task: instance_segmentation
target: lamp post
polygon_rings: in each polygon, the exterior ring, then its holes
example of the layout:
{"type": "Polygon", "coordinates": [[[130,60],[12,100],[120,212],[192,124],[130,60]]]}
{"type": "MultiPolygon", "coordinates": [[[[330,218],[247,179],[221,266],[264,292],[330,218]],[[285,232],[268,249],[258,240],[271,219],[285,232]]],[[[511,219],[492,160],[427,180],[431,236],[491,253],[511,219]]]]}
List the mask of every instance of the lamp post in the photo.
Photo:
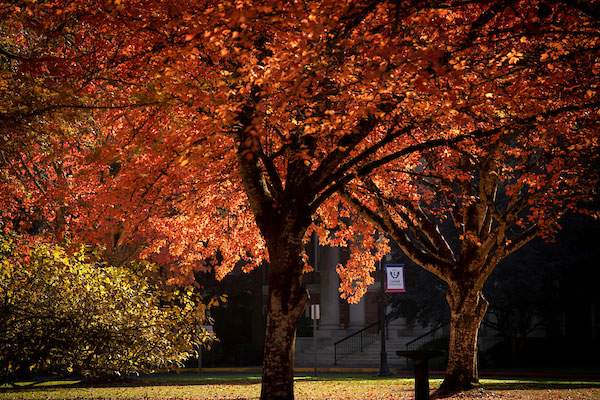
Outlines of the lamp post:
{"type": "Polygon", "coordinates": [[[318,344],[317,337],[317,322],[320,318],[320,306],[321,305],[317,304],[310,305],[311,317],[313,324],[313,338],[314,360],[314,376],[317,377],[317,348],[318,344]]]}
{"type": "Polygon", "coordinates": [[[380,356],[380,368],[377,376],[389,376],[390,372],[389,367],[387,362],[386,343],[385,326],[386,310],[385,291],[386,273],[381,260],[379,260],[380,278],[380,300],[379,304],[380,312],[379,320],[380,338],[381,345],[380,356]]]}

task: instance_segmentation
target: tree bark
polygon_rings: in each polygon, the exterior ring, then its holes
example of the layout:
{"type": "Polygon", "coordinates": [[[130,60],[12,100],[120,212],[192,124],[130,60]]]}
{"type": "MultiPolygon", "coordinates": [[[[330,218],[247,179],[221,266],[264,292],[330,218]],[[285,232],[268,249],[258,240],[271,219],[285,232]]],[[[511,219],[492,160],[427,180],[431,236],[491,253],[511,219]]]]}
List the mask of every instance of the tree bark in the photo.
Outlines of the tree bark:
{"type": "Polygon", "coordinates": [[[487,309],[488,303],[479,289],[466,289],[460,283],[451,284],[446,297],[450,307],[451,315],[448,363],[444,380],[438,390],[438,394],[444,395],[474,388],[479,386],[479,380],[477,362],[477,344],[479,327],[487,309]]]}
{"type": "Polygon", "coordinates": [[[261,397],[262,400],[283,399],[294,399],[293,381],[294,375],[294,346],[297,323],[308,302],[308,293],[302,281],[303,262],[302,257],[302,240],[290,238],[281,235],[276,246],[269,246],[270,255],[269,286],[267,304],[267,321],[266,325],[261,397]]]}

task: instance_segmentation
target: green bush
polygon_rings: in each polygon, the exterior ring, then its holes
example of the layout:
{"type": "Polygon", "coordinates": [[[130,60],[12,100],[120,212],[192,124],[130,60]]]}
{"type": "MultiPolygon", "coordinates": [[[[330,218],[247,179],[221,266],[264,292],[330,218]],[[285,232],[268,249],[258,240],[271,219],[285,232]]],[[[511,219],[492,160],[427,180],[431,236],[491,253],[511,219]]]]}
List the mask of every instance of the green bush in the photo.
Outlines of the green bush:
{"type": "Polygon", "coordinates": [[[112,267],[90,262],[83,248],[71,253],[56,245],[22,242],[18,236],[0,235],[0,340],[0,380],[4,383],[31,372],[39,372],[64,375],[73,373],[103,377],[150,371],[155,368],[177,365],[196,352],[207,334],[199,329],[204,309],[200,306],[192,290],[172,292],[170,301],[139,274],[134,274],[130,269],[112,267]]]}

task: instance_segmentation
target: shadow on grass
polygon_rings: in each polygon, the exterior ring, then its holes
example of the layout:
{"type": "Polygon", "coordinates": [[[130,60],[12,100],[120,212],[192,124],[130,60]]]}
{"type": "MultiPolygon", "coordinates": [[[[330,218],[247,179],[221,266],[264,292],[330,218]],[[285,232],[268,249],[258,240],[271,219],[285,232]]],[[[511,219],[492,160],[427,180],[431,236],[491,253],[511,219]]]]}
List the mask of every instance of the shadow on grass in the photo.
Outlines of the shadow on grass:
{"type": "Polygon", "coordinates": [[[538,379],[534,380],[502,380],[498,379],[491,382],[487,380],[483,380],[482,385],[486,390],[497,391],[526,390],[548,390],[571,389],[587,389],[600,388],[600,381],[576,380],[570,381],[542,380],[538,379]]]}
{"type": "Polygon", "coordinates": [[[260,383],[260,377],[216,377],[212,378],[200,377],[175,377],[171,378],[143,377],[136,377],[136,378],[106,381],[66,380],[35,383],[26,382],[22,383],[18,383],[14,386],[5,386],[0,388],[0,393],[13,392],[21,392],[44,391],[55,389],[96,388],[142,387],[161,386],[226,385],[252,385],[260,383]]]}
{"type": "MultiPolygon", "coordinates": [[[[182,374],[166,373],[140,376],[119,381],[100,382],[96,381],[92,382],[83,380],[61,380],[38,382],[22,382],[14,386],[8,386],[0,387],[0,393],[12,393],[46,391],[56,389],[127,387],[178,386],[224,385],[245,386],[260,384],[261,380],[260,374],[212,374],[208,373],[201,376],[189,373],[182,374]]],[[[483,389],[491,391],[581,389],[600,389],[600,380],[574,377],[564,378],[522,377],[505,377],[491,378],[481,378],[481,382],[483,389]]],[[[295,383],[308,382],[336,382],[348,384],[366,382],[397,382],[399,386],[414,386],[414,379],[403,375],[382,377],[371,374],[354,374],[344,375],[333,373],[322,373],[317,376],[307,375],[299,375],[295,377],[295,383]]],[[[430,377],[430,383],[433,390],[441,384],[442,377],[438,375],[430,377]]]]}
{"type": "MultiPolygon", "coordinates": [[[[19,382],[14,386],[8,386],[0,387],[0,393],[38,392],[59,389],[96,388],[115,388],[138,387],[167,386],[208,386],[220,385],[247,386],[260,384],[262,376],[255,374],[215,374],[207,373],[200,376],[196,374],[188,373],[178,374],[170,373],[153,374],[119,380],[101,381],[92,381],[69,379],[19,382]]],[[[371,374],[361,374],[343,375],[335,373],[323,373],[318,376],[304,375],[297,375],[294,379],[296,383],[307,382],[333,382],[346,383],[372,381],[396,381],[400,385],[411,385],[413,381],[405,376],[393,376],[381,377],[371,374]]]]}
{"type": "MultiPolygon", "coordinates": [[[[600,389],[600,379],[594,378],[580,378],[576,377],[562,378],[530,377],[507,377],[489,378],[480,378],[481,387],[487,391],[505,392],[527,390],[553,390],[576,389],[600,389]]],[[[442,377],[435,377],[429,380],[432,389],[438,388],[442,381],[442,377]]]]}

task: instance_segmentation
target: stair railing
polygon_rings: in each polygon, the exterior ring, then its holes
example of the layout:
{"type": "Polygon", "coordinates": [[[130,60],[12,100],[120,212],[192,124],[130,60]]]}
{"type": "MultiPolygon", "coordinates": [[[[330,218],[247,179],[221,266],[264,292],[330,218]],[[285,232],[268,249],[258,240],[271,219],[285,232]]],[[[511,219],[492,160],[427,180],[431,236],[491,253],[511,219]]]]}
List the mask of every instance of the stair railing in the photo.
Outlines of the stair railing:
{"type": "Polygon", "coordinates": [[[379,339],[379,322],[377,321],[342,339],[334,343],[334,365],[337,365],[337,361],[359,351],[361,351],[367,346],[373,343],[379,339]]]}
{"type": "Polygon", "coordinates": [[[410,341],[405,344],[406,350],[417,350],[424,344],[430,341],[443,337],[445,333],[445,328],[449,327],[450,323],[444,323],[416,338],[410,341]]]}

